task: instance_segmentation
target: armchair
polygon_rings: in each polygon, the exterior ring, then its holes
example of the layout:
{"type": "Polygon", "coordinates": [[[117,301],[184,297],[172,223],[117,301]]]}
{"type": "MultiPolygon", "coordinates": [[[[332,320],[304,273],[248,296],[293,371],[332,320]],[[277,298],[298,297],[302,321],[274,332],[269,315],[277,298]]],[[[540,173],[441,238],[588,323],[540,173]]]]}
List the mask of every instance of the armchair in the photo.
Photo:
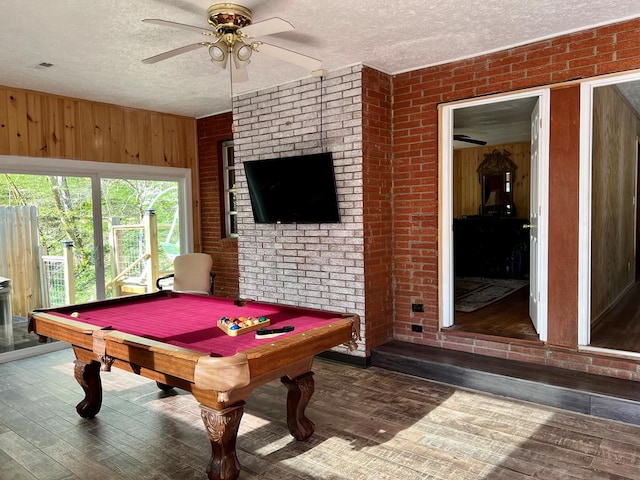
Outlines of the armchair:
{"type": "Polygon", "coordinates": [[[210,254],[200,253],[191,253],[177,256],[174,260],[174,273],[168,274],[158,278],[156,281],[156,285],[159,290],[163,290],[167,286],[162,284],[164,280],[173,279],[172,290],[179,292],[212,295],[213,292],[215,273],[211,271],[213,262],[210,254]]]}

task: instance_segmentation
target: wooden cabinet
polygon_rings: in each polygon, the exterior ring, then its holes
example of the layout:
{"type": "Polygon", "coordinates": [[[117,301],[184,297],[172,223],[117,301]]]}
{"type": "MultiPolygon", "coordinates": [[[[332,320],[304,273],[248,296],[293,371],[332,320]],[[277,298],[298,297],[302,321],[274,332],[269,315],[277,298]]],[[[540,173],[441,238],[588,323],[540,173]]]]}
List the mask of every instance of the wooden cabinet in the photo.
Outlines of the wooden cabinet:
{"type": "Polygon", "coordinates": [[[454,219],[454,268],[456,276],[500,278],[527,278],[529,274],[529,239],[528,220],[510,217],[476,216],[468,216],[454,219]]]}

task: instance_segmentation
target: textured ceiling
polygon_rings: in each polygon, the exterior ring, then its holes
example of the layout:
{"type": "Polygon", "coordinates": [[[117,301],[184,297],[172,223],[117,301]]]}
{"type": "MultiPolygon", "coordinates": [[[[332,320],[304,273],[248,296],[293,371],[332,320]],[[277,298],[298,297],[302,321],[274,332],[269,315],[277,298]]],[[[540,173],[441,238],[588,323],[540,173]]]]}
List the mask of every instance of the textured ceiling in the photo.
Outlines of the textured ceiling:
{"type": "MultiPolygon", "coordinates": [[[[221,70],[210,62],[206,49],[200,49],[151,65],[142,64],[141,59],[188,44],[202,41],[202,37],[195,32],[141,23],[143,18],[159,18],[207,28],[206,11],[214,0],[69,0],[47,1],[3,0],[0,12],[0,84],[113,104],[196,117],[201,117],[230,110],[230,95],[258,90],[295,80],[310,75],[304,69],[261,54],[254,55],[249,70],[250,81],[230,87],[228,70],[221,70]],[[43,62],[54,64],[49,68],[38,66],[43,62]]],[[[350,0],[245,0],[238,2],[252,9],[254,23],[276,16],[293,23],[296,31],[264,37],[265,41],[321,59],[327,71],[361,63],[392,74],[497,50],[588,27],[640,16],[640,2],[635,0],[350,0]]]]}

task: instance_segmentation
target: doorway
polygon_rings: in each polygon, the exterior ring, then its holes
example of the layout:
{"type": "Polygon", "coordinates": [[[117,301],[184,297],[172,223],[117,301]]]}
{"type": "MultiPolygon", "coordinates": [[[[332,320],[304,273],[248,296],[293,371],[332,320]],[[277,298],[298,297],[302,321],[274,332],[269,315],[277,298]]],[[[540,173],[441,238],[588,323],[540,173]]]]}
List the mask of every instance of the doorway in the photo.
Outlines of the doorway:
{"type": "Polygon", "coordinates": [[[440,235],[441,309],[442,327],[454,330],[513,338],[546,340],[546,290],[540,286],[546,284],[547,209],[549,104],[548,89],[448,105],[441,107],[440,235]]]}
{"type": "Polygon", "coordinates": [[[640,289],[638,267],[638,167],[640,127],[640,76],[636,73],[587,82],[581,86],[581,154],[580,211],[579,292],[578,341],[580,349],[613,352],[640,358],[640,289]]]}

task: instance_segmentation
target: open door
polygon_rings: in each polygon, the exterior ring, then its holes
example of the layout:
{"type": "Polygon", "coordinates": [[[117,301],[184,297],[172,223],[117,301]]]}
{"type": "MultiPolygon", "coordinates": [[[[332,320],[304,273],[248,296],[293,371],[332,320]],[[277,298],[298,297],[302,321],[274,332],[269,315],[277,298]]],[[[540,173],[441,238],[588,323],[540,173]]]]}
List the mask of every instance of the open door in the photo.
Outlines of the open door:
{"type": "Polygon", "coordinates": [[[547,91],[539,96],[531,115],[531,157],[530,186],[530,214],[529,221],[530,243],[530,267],[529,316],[540,340],[547,341],[547,295],[548,259],[548,171],[549,164],[548,155],[549,120],[549,97],[547,91]]]}
{"type": "Polygon", "coordinates": [[[538,219],[541,208],[539,198],[539,163],[540,121],[539,102],[538,100],[531,115],[531,160],[530,183],[530,211],[528,228],[530,233],[530,273],[529,296],[529,315],[536,332],[540,334],[538,314],[539,306],[539,279],[537,269],[539,254],[539,236],[538,219]]]}

